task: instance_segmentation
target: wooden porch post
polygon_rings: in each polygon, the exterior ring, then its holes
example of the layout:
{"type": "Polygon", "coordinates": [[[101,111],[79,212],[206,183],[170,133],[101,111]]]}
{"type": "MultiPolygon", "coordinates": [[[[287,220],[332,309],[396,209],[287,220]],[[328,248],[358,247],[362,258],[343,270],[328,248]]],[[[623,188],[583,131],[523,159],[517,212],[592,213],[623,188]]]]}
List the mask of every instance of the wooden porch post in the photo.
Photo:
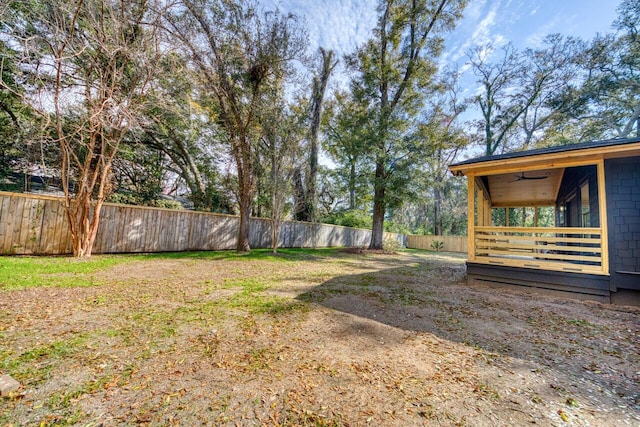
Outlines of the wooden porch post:
{"type": "Polygon", "coordinates": [[[475,261],[475,194],[475,175],[468,175],[468,244],[468,261],[475,261]]]}
{"type": "Polygon", "coordinates": [[[600,159],[597,163],[598,196],[599,208],[599,214],[601,233],[601,246],[602,254],[601,252],[602,259],[601,264],[603,273],[609,274],[609,260],[608,237],[607,212],[605,176],[604,159],[600,159]]]}
{"type": "Polygon", "coordinates": [[[486,198],[484,206],[485,211],[484,215],[485,221],[483,224],[485,226],[491,226],[492,224],[492,215],[491,202],[488,198],[487,200],[486,198]]]}
{"type": "Polygon", "coordinates": [[[477,186],[476,187],[478,191],[477,204],[477,225],[481,226],[485,225],[484,218],[484,211],[485,197],[481,187],[477,186]]]}

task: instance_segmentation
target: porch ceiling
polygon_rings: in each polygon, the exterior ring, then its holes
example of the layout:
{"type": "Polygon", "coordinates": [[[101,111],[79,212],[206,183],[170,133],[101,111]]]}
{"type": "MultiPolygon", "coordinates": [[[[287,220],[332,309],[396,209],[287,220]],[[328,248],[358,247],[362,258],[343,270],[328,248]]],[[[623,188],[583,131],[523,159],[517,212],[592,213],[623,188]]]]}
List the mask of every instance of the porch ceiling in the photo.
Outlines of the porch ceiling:
{"type": "Polygon", "coordinates": [[[539,170],[523,172],[516,172],[487,176],[488,186],[488,190],[491,198],[492,206],[496,207],[505,206],[529,206],[554,205],[556,200],[564,172],[564,168],[539,170]]]}

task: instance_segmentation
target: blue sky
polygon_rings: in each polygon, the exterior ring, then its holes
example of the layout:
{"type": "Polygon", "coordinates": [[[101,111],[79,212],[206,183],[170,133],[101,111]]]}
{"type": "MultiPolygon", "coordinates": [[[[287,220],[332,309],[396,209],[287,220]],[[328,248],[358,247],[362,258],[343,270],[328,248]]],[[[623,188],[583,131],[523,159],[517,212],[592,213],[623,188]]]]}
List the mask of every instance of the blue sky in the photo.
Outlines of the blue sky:
{"type": "MultiPolygon", "coordinates": [[[[446,36],[447,48],[443,60],[447,62],[458,61],[464,62],[465,57],[464,52],[475,44],[484,44],[492,41],[497,46],[512,41],[517,48],[533,47],[540,44],[545,35],[558,32],[564,34],[590,39],[597,33],[609,32],[620,0],[470,0],[463,19],[459,22],[456,30],[446,36]]],[[[368,38],[376,22],[376,0],[259,0],[261,4],[268,8],[278,4],[281,10],[305,17],[312,50],[320,46],[333,49],[340,55],[351,52],[368,38]]]]}
{"type": "MultiPolygon", "coordinates": [[[[546,35],[556,33],[590,39],[598,33],[612,32],[611,26],[617,15],[616,10],[621,0],[470,0],[463,17],[453,32],[445,35],[446,49],[440,60],[441,64],[455,64],[463,74],[461,81],[463,97],[472,94],[477,88],[476,77],[465,66],[467,59],[465,52],[474,46],[492,42],[497,48],[511,41],[518,50],[539,46],[546,35]]],[[[368,39],[377,19],[376,0],[257,0],[266,8],[272,8],[277,4],[284,11],[293,13],[304,18],[309,35],[311,52],[316,51],[319,46],[335,50],[340,58],[353,50],[368,39]]],[[[347,81],[344,69],[339,66],[338,71],[330,85],[335,87],[347,81]]]]}

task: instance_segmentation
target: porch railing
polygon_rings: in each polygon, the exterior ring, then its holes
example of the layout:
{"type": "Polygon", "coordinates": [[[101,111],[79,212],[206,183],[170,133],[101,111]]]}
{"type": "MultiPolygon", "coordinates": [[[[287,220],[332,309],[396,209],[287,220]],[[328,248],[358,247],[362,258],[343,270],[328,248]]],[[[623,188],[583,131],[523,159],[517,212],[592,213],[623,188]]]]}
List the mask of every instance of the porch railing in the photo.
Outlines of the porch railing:
{"type": "Polygon", "coordinates": [[[475,245],[475,253],[474,262],[489,264],[559,271],[595,274],[607,274],[603,260],[603,247],[602,230],[598,228],[583,228],[513,227],[498,227],[476,226],[474,239],[475,245]]]}

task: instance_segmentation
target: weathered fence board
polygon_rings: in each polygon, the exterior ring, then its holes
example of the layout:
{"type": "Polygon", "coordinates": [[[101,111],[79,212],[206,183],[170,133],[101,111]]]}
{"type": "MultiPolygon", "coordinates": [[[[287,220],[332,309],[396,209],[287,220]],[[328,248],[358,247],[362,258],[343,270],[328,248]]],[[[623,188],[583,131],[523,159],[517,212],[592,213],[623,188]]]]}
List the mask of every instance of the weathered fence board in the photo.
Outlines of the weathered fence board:
{"type": "Polygon", "coordinates": [[[434,248],[432,245],[434,241],[442,242],[444,246],[441,250],[451,252],[458,252],[467,253],[468,241],[467,236],[444,236],[422,235],[407,235],[407,247],[417,249],[422,249],[433,250],[434,248]]]}
{"type": "MultiPolygon", "coordinates": [[[[226,250],[235,248],[240,218],[233,216],[183,210],[175,210],[105,203],[102,208],[100,224],[94,245],[94,253],[164,252],[192,250],[226,250]]],[[[72,252],[68,225],[66,221],[63,198],[16,193],[0,192],[0,254],[67,254],[72,252]]],[[[336,247],[367,246],[370,240],[371,231],[330,225],[295,222],[283,222],[279,238],[281,247],[336,247]]],[[[271,247],[271,223],[268,219],[252,218],[250,228],[250,245],[254,248],[271,247]]],[[[406,247],[405,235],[387,233],[386,236],[396,239],[406,247]]]]}

